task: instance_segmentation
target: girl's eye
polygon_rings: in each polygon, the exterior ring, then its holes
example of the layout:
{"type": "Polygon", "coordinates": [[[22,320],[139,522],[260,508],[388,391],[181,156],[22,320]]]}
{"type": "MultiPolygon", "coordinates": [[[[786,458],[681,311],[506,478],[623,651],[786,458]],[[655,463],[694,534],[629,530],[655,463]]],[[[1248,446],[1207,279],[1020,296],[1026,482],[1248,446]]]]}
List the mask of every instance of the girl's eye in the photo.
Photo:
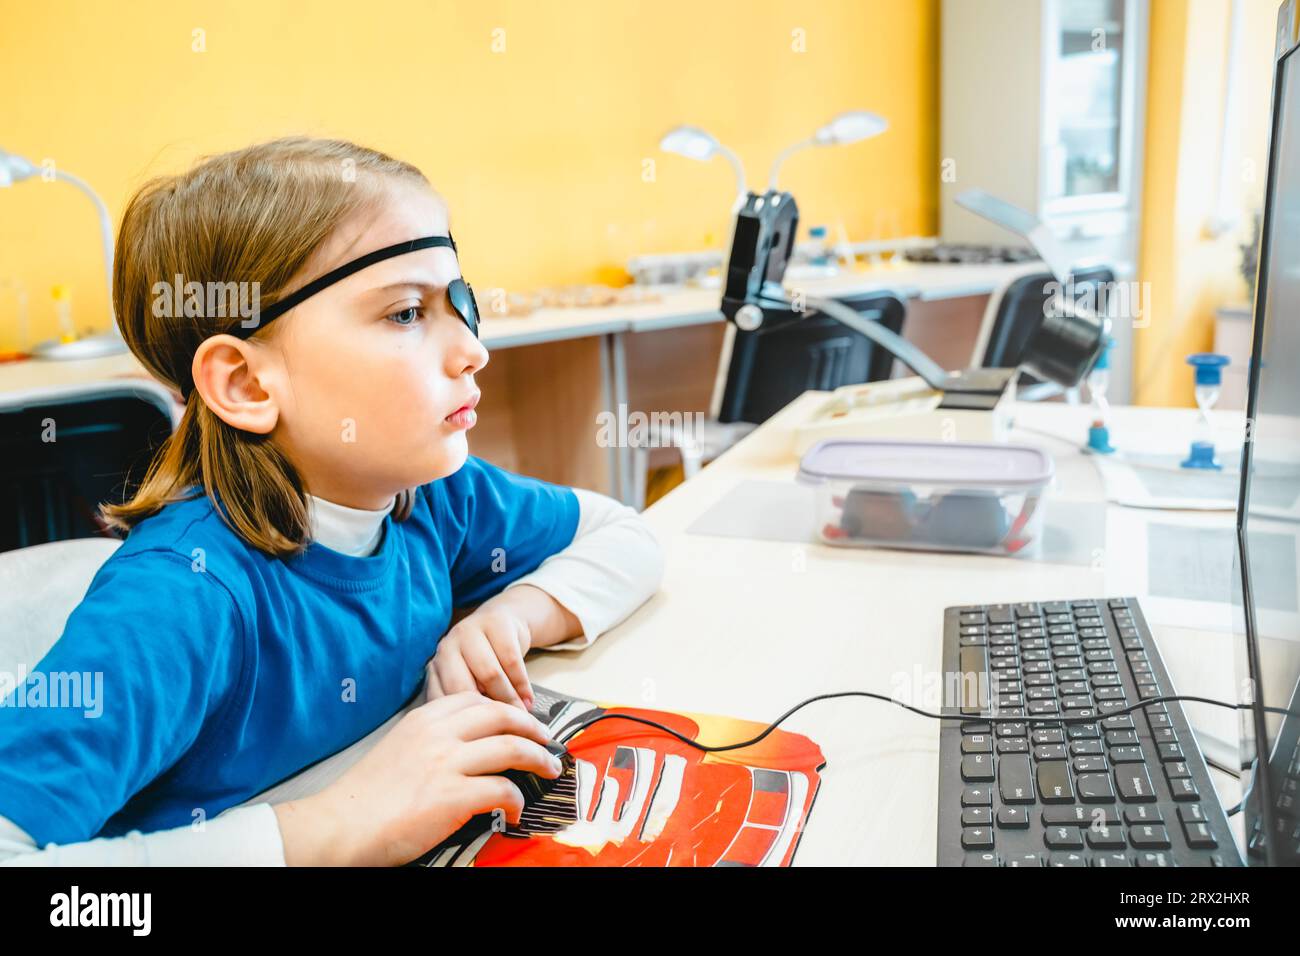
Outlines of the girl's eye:
{"type": "Polygon", "coordinates": [[[387,316],[386,319],[391,322],[400,326],[409,326],[414,324],[423,318],[424,310],[419,307],[413,306],[398,311],[387,316]]]}

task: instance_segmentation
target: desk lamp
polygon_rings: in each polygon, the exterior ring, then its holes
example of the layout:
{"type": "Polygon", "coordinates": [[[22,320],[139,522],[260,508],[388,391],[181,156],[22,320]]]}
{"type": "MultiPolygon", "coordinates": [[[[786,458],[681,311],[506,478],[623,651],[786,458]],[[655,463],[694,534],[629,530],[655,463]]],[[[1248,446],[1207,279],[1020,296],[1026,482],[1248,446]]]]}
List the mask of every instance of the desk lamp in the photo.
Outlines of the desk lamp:
{"type": "Polygon", "coordinates": [[[731,211],[735,213],[743,206],[747,193],[746,179],[741,161],[735,152],[720,143],[709,133],[699,128],[687,125],[682,125],[672,129],[661,138],[659,146],[663,151],[697,161],[707,162],[717,155],[721,155],[731,164],[737,180],[737,195],[731,211]]]}
{"type": "MultiPolygon", "coordinates": [[[[117,354],[126,351],[126,346],[121,337],[114,318],[109,332],[67,342],[52,340],[38,344],[30,350],[34,356],[47,359],[85,359],[117,354]]],[[[109,294],[110,317],[112,317],[113,234],[111,221],[106,207],[102,200],[88,184],[80,178],[56,168],[53,173],[54,178],[71,184],[88,196],[94,205],[99,218],[102,244],[109,294]]],[[[0,149],[0,187],[8,187],[15,183],[30,179],[38,174],[38,168],[27,159],[0,149]]]]}
{"type": "MultiPolygon", "coordinates": [[[[1019,368],[970,368],[950,373],[909,341],[833,299],[808,296],[803,309],[796,309],[781,284],[793,249],[799,213],[793,195],[769,189],[764,195],[750,193],[737,218],[732,249],[725,276],[721,309],[725,318],[743,332],[756,331],[765,321],[781,321],[823,313],[854,329],[896,357],[943,397],[939,408],[985,411],[994,409],[1011,388],[1021,369],[1070,388],[1079,384],[1101,355],[1109,321],[1067,300],[1057,303],[1057,308],[1047,309],[1028,339],[1019,368]]],[[[1033,228],[1023,231],[1032,243],[1033,228]]],[[[1030,213],[1016,210],[1032,221],[1030,213]]]]}
{"type": "Polygon", "coordinates": [[[776,191],[780,168],[791,155],[806,148],[818,146],[845,145],[871,138],[888,130],[888,121],[878,115],[867,111],[858,110],[840,113],[829,122],[817,130],[811,138],[794,143],[780,152],[773,164],[769,178],[768,189],[776,191]]]}

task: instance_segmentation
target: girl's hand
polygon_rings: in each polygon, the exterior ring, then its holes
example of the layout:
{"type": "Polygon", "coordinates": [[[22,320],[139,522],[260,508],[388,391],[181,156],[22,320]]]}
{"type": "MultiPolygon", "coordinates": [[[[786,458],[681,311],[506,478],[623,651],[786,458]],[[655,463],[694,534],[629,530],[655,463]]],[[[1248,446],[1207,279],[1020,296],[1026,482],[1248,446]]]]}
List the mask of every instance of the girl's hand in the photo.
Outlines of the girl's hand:
{"type": "Polygon", "coordinates": [[[561,763],[544,749],[551,736],[544,725],[518,708],[492,701],[473,691],[445,696],[409,711],[377,745],[335,782],[313,796],[275,806],[288,865],[400,865],[414,860],[448,837],[476,814],[502,809],[508,822],[517,823],[523,807],[523,796],[513,783],[499,774],[508,769],[526,770],[552,780],[561,773],[561,763]]]}
{"type": "Polygon", "coordinates": [[[532,645],[530,622],[507,601],[493,603],[486,603],[454,625],[440,641],[435,654],[426,667],[426,700],[434,700],[448,694],[476,691],[496,700],[528,710],[533,706],[533,695],[523,659],[532,645]]]}

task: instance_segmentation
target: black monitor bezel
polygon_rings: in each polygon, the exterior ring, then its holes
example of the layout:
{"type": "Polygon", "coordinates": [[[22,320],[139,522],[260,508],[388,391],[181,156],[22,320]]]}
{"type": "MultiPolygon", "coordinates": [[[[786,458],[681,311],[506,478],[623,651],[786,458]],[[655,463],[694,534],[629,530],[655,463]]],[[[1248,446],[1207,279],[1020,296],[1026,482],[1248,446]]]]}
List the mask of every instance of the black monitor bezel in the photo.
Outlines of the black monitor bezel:
{"type": "MultiPolygon", "coordinates": [[[[1268,767],[1270,742],[1265,719],[1261,662],[1249,558],[1247,509],[1252,478],[1253,448],[1264,337],[1271,240],[1277,182],[1279,143],[1283,116],[1282,103],[1288,62],[1300,47],[1293,46],[1276,59],[1264,210],[1261,223],[1252,330],[1252,354],[1247,374],[1248,386],[1246,416],[1247,431],[1243,441],[1236,525],[1244,617],[1247,661],[1252,685],[1252,719],[1255,737],[1256,769],[1252,776],[1252,800],[1258,807],[1267,835],[1271,830],[1273,805],[1268,767]]],[[[1276,849],[1271,840],[1264,839],[1267,865],[1276,865],[1276,849]]]]}

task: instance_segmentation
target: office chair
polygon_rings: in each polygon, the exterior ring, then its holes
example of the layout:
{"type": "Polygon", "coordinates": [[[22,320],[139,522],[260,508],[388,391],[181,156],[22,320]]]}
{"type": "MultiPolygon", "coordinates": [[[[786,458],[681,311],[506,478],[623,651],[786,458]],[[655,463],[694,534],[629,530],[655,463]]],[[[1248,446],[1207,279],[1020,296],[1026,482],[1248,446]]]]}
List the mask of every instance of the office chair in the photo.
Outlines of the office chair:
{"type": "MultiPolygon", "coordinates": [[[[1060,291],[1072,294],[1076,303],[1089,299],[1100,309],[1106,309],[1110,298],[1108,291],[1116,279],[1111,268],[1100,266],[1076,269],[1070,276],[1071,284],[1064,290],[1058,290],[1059,284],[1053,275],[1043,270],[1041,263],[1029,265],[990,296],[972,355],[971,365],[990,368],[1013,368],[1021,363],[1028,340],[1054,293],[1060,291]]],[[[1017,397],[1022,400],[1038,400],[1064,393],[1071,404],[1078,403],[1078,389],[1064,389],[1052,382],[1042,382],[1026,373],[1021,375],[1017,384],[1017,397]]]]}
{"type": "MultiPolygon", "coordinates": [[[[725,324],[724,339],[708,417],[697,428],[690,422],[649,429],[649,442],[633,448],[633,504],[639,511],[644,507],[650,447],[675,447],[682,456],[684,478],[689,480],[708,462],[716,458],[790,402],[808,390],[831,390],[846,385],[889,379],[895,358],[870,340],[827,315],[815,314],[802,317],[775,318],[753,331],[739,331],[731,321],[725,324]]],[[[905,302],[893,293],[875,292],[839,298],[844,304],[901,335],[905,314],[905,302]]]]}
{"type": "Polygon", "coordinates": [[[123,500],[142,478],[154,450],[172,433],[181,413],[170,392],[159,383],[142,378],[103,381],[84,385],[44,387],[0,396],[0,552],[65,539],[99,537],[109,534],[97,517],[99,503],[123,500]]]}

